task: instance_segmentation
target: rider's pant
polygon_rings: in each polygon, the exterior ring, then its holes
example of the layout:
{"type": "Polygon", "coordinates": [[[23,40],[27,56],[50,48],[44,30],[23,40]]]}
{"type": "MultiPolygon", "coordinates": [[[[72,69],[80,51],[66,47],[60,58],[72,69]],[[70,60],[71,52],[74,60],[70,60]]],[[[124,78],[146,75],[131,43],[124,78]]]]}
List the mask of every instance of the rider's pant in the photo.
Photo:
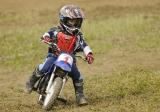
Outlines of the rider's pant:
{"type": "MultiPolygon", "coordinates": [[[[54,62],[56,61],[57,57],[56,58],[53,54],[49,53],[46,59],[43,63],[39,65],[39,72],[42,74],[51,74],[54,68],[54,62]]],[[[76,65],[76,61],[75,64],[74,62],[71,69],[71,73],[69,75],[73,80],[74,81],[79,80],[83,80],[83,78],[78,69],[76,65]]]]}

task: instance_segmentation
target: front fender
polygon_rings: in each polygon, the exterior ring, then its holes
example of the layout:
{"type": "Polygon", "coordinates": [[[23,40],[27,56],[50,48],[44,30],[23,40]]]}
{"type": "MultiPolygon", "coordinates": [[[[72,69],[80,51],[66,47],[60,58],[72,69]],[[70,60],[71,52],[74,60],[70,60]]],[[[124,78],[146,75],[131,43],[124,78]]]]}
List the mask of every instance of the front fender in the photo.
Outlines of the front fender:
{"type": "Polygon", "coordinates": [[[66,53],[62,53],[57,57],[59,58],[55,61],[55,65],[66,71],[71,72],[72,64],[73,64],[73,60],[72,56],[66,53]]]}

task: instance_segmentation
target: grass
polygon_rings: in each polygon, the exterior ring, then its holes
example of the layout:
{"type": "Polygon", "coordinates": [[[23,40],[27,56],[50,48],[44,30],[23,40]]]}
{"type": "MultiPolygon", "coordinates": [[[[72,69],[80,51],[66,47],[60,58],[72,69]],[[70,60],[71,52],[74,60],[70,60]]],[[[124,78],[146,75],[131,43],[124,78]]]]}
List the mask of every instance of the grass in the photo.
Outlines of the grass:
{"type": "MultiPolygon", "coordinates": [[[[84,62],[80,60],[78,61],[78,65],[85,79],[85,93],[89,102],[89,106],[81,107],[76,106],[73,86],[71,80],[69,80],[64,91],[64,94],[68,101],[67,106],[58,102],[54,106],[53,111],[58,112],[106,112],[160,112],[160,82],[160,57],[159,59],[160,51],[160,25],[159,6],[160,2],[156,0],[151,1],[145,0],[140,1],[136,0],[135,1],[117,0],[112,1],[106,0],[103,1],[89,0],[90,4],[87,6],[85,0],[77,0],[75,1],[71,0],[66,2],[67,3],[72,2],[80,5],[86,14],[86,18],[82,30],[85,36],[85,39],[94,51],[95,60],[93,65],[88,65],[84,62]]],[[[17,4],[20,4],[21,7],[17,7],[16,2],[4,1],[0,4],[0,46],[0,94],[0,111],[5,112],[44,112],[36,103],[37,94],[35,93],[28,95],[23,91],[25,82],[35,66],[43,61],[47,51],[47,46],[40,42],[41,35],[53,25],[58,23],[57,15],[59,7],[66,3],[63,1],[57,1],[57,5],[53,5],[52,1],[38,3],[36,8],[33,4],[38,2],[33,0],[25,4],[17,0],[17,4]]]]}

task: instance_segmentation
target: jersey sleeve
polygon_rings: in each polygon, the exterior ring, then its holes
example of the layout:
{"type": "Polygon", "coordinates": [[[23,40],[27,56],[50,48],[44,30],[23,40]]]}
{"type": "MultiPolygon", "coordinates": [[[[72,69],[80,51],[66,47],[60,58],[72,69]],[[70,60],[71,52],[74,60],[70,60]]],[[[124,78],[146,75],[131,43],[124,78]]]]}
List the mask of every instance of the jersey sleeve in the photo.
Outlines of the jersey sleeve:
{"type": "Polygon", "coordinates": [[[82,50],[86,57],[89,53],[93,54],[93,53],[91,49],[87,43],[84,39],[84,37],[81,33],[80,38],[81,36],[80,41],[80,45],[82,50]]]}

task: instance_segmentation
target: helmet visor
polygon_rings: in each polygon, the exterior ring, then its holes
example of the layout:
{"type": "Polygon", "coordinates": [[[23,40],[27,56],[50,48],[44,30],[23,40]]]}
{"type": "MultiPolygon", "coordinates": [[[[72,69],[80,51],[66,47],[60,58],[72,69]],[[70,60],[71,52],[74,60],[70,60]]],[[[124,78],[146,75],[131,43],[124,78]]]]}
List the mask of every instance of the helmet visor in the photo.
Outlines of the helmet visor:
{"type": "Polygon", "coordinates": [[[82,19],[80,18],[72,19],[68,18],[66,24],[68,27],[75,28],[80,28],[81,27],[82,19]]]}

